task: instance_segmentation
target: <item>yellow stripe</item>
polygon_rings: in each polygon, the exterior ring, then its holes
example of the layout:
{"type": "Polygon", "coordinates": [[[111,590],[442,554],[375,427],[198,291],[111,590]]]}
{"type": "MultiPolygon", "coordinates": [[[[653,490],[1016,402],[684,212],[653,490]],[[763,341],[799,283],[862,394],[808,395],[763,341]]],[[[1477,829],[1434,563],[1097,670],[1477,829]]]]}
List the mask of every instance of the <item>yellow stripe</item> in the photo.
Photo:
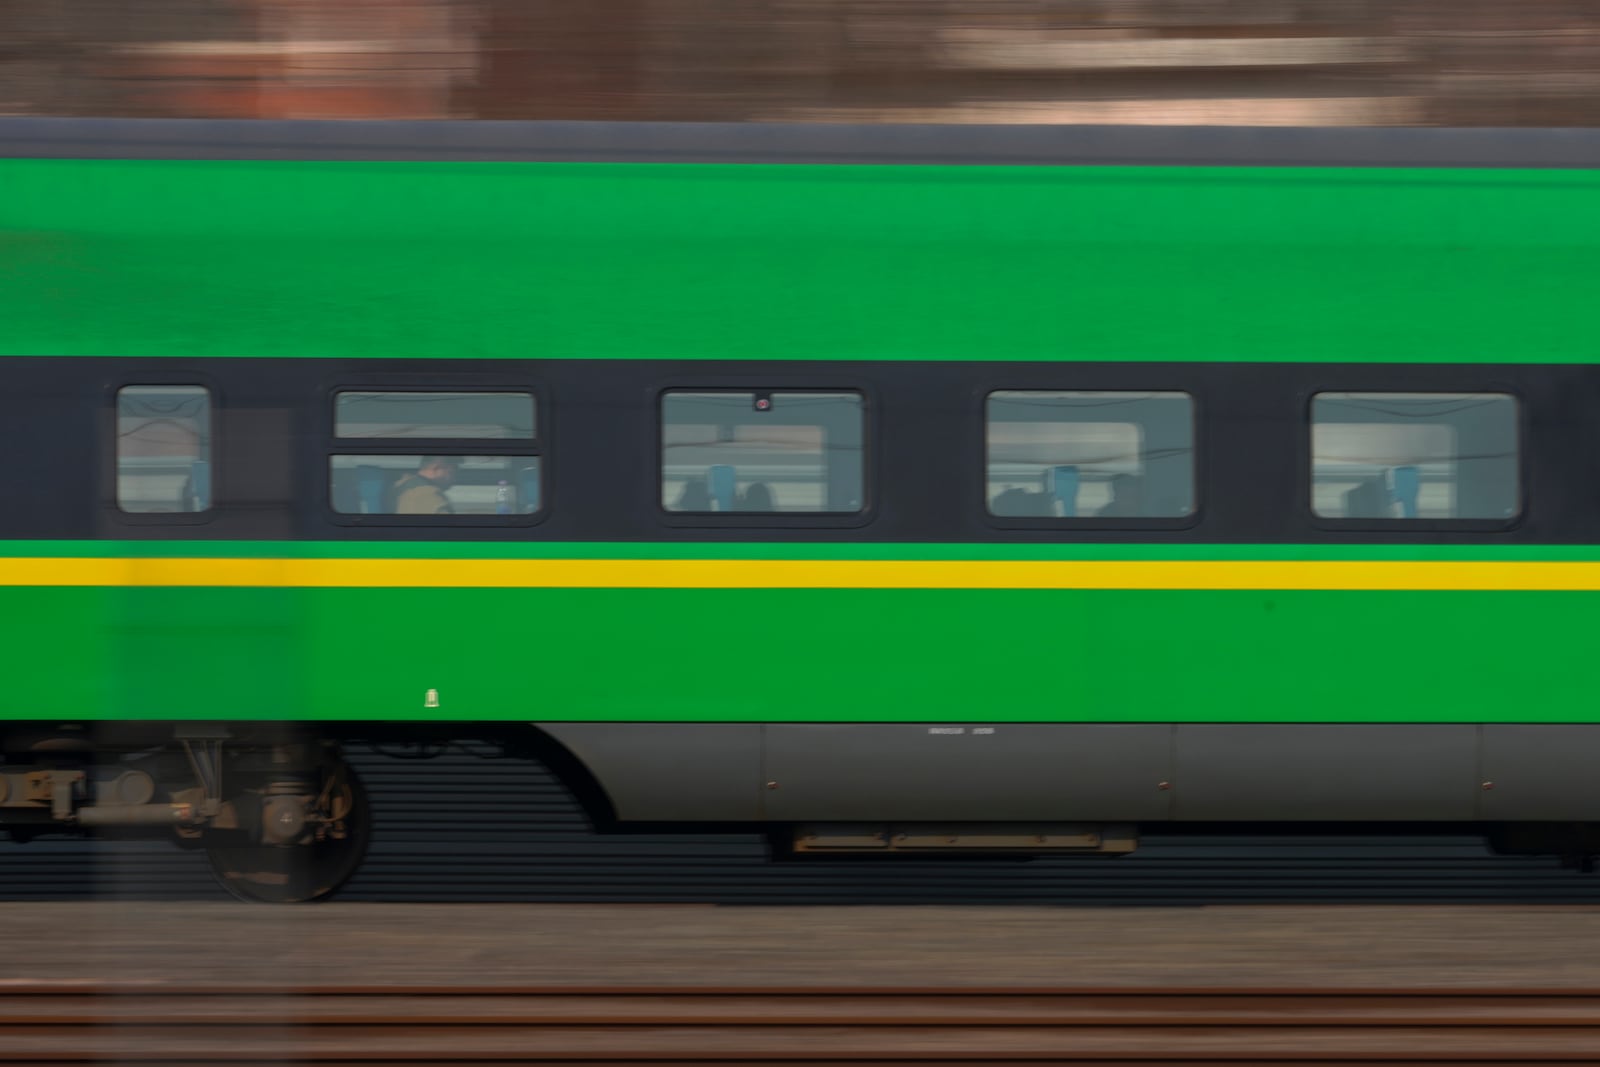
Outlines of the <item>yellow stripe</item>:
{"type": "Polygon", "coordinates": [[[1447,561],[849,561],[665,560],[210,559],[0,558],[0,586],[410,588],[740,588],[985,589],[1394,590],[1600,590],[1600,562],[1523,561],[1515,562],[1447,561]]]}

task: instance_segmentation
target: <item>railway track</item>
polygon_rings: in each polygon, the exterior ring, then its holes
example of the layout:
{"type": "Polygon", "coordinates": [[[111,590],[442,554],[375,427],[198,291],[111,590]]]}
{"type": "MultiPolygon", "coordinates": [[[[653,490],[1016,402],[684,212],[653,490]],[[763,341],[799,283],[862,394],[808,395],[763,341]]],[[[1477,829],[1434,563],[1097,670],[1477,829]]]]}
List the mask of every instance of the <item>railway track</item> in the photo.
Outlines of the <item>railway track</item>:
{"type": "Polygon", "coordinates": [[[192,987],[163,983],[109,985],[6,983],[0,1002],[0,1064],[24,1064],[409,1064],[527,1063],[545,1065],[713,1065],[931,1064],[1209,1064],[1471,1064],[1477,1066],[1600,1061],[1600,990],[1509,992],[1455,991],[1114,990],[789,989],[360,987],[192,987]]]}

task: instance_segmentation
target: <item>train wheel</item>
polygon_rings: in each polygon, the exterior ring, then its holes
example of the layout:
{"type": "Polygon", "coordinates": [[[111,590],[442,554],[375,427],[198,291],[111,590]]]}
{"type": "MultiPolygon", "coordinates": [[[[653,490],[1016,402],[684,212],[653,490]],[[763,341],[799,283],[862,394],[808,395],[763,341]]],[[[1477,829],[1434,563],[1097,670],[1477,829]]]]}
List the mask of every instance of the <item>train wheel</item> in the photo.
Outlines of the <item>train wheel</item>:
{"type": "Polygon", "coordinates": [[[270,789],[261,799],[263,822],[303,819],[304,829],[293,843],[206,844],[212,872],[220,884],[237,898],[254,902],[295,904],[329,898],[355,873],[364,857],[370,839],[371,809],[364,786],[352,768],[340,759],[319,769],[319,791],[309,804],[304,796],[274,795],[270,789]]]}

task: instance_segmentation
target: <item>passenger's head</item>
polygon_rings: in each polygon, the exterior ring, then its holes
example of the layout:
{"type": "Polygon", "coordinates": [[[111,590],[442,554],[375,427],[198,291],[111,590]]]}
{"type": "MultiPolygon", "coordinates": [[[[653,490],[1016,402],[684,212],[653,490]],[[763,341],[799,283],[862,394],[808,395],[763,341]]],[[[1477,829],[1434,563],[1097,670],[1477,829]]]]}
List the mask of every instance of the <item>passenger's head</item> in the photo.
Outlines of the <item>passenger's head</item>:
{"type": "Polygon", "coordinates": [[[1026,516],[1044,513],[1041,509],[1048,505],[1042,494],[1034,494],[1020,488],[1014,487],[1003,490],[990,501],[989,508],[991,514],[998,516],[1026,516]]]}
{"type": "Polygon", "coordinates": [[[771,490],[765,483],[757,482],[748,486],[744,492],[740,501],[742,510],[751,511],[775,511],[771,490]]]}
{"type": "Polygon", "coordinates": [[[443,488],[447,488],[454,483],[461,464],[460,458],[445,456],[430,456],[424,458],[417,471],[418,475],[443,488]]]}
{"type": "Polygon", "coordinates": [[[687,479],[672,510],[680,511],[701,512],[711,510],[711,498],[706,480],[703,476],[687,479]]]}
{"type": "Polygon", "coordinates": [[[1144,507],[1143,502],[1142,479],[1131,475],[1120,474],[1113,477],[1109,484],[1111,498],[1098,514],[1102,516],[1133,517],[1142,515],[1144,507]]]}

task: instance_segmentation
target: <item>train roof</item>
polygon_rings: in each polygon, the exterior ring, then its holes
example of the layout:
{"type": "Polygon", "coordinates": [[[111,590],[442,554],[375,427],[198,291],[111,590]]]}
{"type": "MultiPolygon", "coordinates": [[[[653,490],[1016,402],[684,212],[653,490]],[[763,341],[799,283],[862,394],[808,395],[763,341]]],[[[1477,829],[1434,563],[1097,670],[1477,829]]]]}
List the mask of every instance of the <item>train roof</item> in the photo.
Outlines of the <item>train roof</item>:
{"type": "Polygon", "coordinates": [[[557,122],[521,121],[318,121],[0,117],[0,158],[418,161],[632,162],[1058,166],[1063,165],[1600,168],[1600,129],[1343,127],[1339,128],[981,125],[557,122]]]}

